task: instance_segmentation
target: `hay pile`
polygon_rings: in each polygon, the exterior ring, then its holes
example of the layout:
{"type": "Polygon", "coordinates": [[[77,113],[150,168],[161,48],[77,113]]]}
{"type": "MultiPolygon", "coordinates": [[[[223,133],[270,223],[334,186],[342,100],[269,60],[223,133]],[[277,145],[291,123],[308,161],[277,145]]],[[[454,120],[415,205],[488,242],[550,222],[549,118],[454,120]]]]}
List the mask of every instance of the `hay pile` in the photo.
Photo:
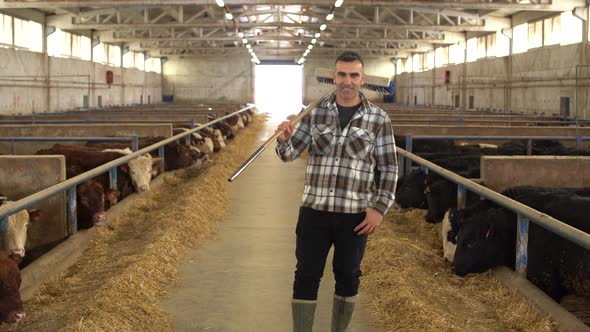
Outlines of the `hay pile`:
{"type": "Polygon", "coordinates": [[[365,258],[363,262],[363,280],[361,284],[364,292],[371,294],[373,316],[383,323],[387,331],[553,331],[554,328],[548,318],[541,316],[512,291],[504,287],[489,274],[470,275],[462,278],[452,274],[450,264],[442,259],[442,247],[435,226],[423,221],[423,212],[419,210],[403,211],[391,209],[377,233],[369,237],[365,258]]]}
{"type": "Polygon", "coordinates": [[[237,137],[221,152],[212,156],[214,162],[212,166],[201,170],[187,169],[163,175],[165,184],[136,200],[130,208],[117,218],[110,221],[110,226],[99,229],[89,247],[76,263],[65,272],[51,279],[25,305],[27,316],[18,329],[24,331],[171,331],[171,326],[166,313],[159,310],[159,304],[168,291],[177,283],[177,266],[188,249],[202,244],[214,236],[215,225],[224,219],[228,202],[228,185],[227,178],[252,152],[258,136],[267,117],[257,116],[247,128],[238,133],[237,137]]]}

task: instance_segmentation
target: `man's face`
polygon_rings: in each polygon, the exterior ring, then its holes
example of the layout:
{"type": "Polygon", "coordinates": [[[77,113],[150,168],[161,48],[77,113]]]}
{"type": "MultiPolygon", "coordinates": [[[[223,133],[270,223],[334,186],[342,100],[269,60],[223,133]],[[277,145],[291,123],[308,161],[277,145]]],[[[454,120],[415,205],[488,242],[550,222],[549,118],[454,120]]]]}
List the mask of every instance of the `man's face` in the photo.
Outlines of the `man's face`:
{"type": "Polygon", "coordinates": [[[357,97],[361,86],[364,84],[365,76],[363,72],[363,67],[360,61],[348,62],[338,61],[336,64],[336,68],[334,72],[334,81],[337,87],[337,96],[344,101],[352,101],[357,97]]]}

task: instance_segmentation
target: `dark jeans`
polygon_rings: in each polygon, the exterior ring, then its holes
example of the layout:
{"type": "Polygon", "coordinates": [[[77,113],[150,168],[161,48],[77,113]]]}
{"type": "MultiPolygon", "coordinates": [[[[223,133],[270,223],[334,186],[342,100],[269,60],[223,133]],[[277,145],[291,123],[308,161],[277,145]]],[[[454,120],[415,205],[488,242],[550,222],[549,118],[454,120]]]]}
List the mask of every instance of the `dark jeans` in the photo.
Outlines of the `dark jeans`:
{"type": "Polygon", "coordinates": [[[344,297],[355,296],[358,292],[361,273],[360,265],[364,254],[367,238],[366,234],[359,236],[352,230],[365,219],[365,212],[354,214],[337,213],[320,211],[301,206],[296,231],[297,238],[296,245],[296,253],[297,263],[293,291],[293,299],[316,300],[319,286],[323,273],[330,246],[334,245],[333,271],[335,278],[335,294],[344,297]]]}

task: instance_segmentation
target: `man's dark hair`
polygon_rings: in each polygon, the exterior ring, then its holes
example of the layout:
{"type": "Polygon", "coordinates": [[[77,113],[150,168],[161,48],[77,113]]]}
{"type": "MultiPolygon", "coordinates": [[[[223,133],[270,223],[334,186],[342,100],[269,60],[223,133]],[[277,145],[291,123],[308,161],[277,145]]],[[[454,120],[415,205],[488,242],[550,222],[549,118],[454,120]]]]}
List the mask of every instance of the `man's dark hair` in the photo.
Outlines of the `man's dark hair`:
{"type": "Polygon", "coordinates": [[[344,52],[338,56],[335,62],[336,63],[339,61],[346,62],[350,62],[359,61],[364,67],[364,63],[361,57],[358,52],[352,51],[346,51],[344,52]]]}

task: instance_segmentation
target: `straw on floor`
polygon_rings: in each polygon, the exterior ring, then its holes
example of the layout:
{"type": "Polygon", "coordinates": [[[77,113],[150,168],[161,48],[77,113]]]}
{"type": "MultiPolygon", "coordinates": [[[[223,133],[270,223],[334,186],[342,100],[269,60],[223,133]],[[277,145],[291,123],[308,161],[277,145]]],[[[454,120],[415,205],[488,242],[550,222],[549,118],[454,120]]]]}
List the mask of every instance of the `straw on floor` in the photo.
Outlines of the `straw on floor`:
{"type": "Polygon", "coordinates": [[[217,223],[224,219],[228,204],[228,187],[227,176],[250,154],[267,117],[259,114],[246,129],[242,129],[234,140],[221,152],[212,156],[214,164],[202,170],[188,169],[164,175],[165,184],[138,199],[129,210],[110,222],[110,226],[99,229],[89,247],[76,263],[65,272],[51,279],[25,305],[27,316],[18,330],[29,331],[171,331],[171,326],[167,314],[159,308],[159,304],[177,282],[177,267],[188,249],[201,245],[214,237],[217,223]]]}
{"type": "Polygon", "coordinates": [[[362,292],[370,294],[373,316],[384,325],[386,331],[553,331],[554,327],[549,319],[539,314],[512,290],[505,288],[488,273],[458,277],[452,273],[450,263],[444,261],[442,254],[442,244],[434,225],[425,223],[422,210],[394,210],[389,212],[377,233],[370,236],[363,265],[362,292]]]}

